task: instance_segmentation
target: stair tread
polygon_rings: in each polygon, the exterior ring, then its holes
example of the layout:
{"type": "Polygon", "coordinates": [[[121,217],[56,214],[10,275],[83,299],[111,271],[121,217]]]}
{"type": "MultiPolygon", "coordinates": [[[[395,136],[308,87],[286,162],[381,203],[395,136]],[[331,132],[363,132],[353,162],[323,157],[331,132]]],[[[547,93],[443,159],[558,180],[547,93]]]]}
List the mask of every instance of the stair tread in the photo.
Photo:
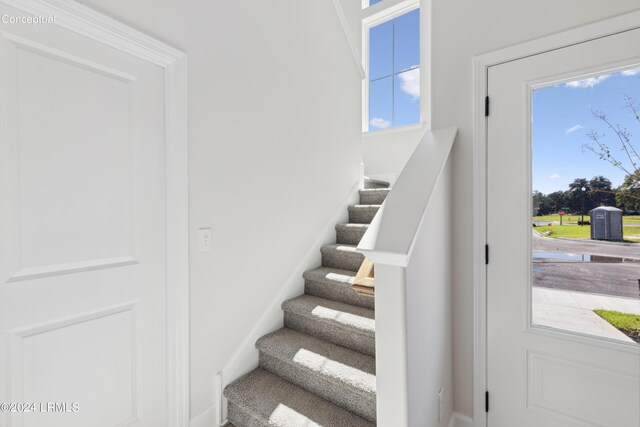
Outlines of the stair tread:
{"type": "Polygon", "coordinates": [[[335,268],[321,266],[310,270],[308,270],[303,273],[303,278],[312,280],[321,281],[326,283],[346,285],[350,287],[354,280],[357,272],[335,268]]]}
{"type": "Polygon", "coordinates": [[[341,251],[349,253],[353,253],[358,254],[356,245],[334,243],[336,244],[328,244],[324,245],[321,247],[321,251],[325,250],[326,251],[341,251]]]}
{"type": "Polygon", "coordinates": [[[360,223],[340,223],[335,226],[336,229],[368,229],[368,228],[370,224],[360,223]]]}
{"type": "Polygon", "coordinates": [[[345,328],[350,330],[354,333],[358,333],[373,337],[375,336],[375,314],[374,310],[335,301],[305,294],[298,297],[285,301],[282,305],[282,310],[305,317],[310,317],[319,322],[328,323],[335,327],[345,328]]]}
{"type": "Polygon", "coordinates": [[[234,382],[225,388],[224,395],[235,404],[241,407],[266,425],[278,427],[309,426],[362,427],[371,427],[375,425],[360,417],[309,392],[261,368],[258,368],[234,382]]]}
{"type": "Polygon", "coordinates": [[[364,181],[366,190],[367,189],[372,188],[386,188],[390,187],[390,183],[382,180],[365,177],[364,181]]]}
{"type": "Polygon", "coordinates": [[[351,210],[362,209],[360,210],[374,209],[378,209],[383,205],[379,204],[354,204],[348,206],[348,209],[351,210]]]}
{"type": "Polygon", "coordinates": [[[366,188],[365,189],[361,189],[360,188],[359,193],[387,193],[392,189],[388,188],[366,188]]]}
{"type": "Polygon", "coordinates": [[[374,188],[368,189],[359,190],[359,204],[382,204],[386,199],[390,192],[390,188],[374,188]]]}
{"type": "Polygon", "coordinates": [[[363,296],[354,291],[351,286],[355,279],[357,272],[328,267],[319,267],[314,269],[304,272],[303,277],[305,280],[305,293],[319,297],[363,307],[374,310],[375,302],[374,298],[363,296]]]}
{"type": "Polygon", "coordinates": [[[354,271],[358,271],[365,257],[355,249],[357,249],[356,245],[341,243],[337,243],[335,244],[328,244],[321,247],[322,264],[324,267],[337,268],[354,271]]]}
{"type": "Polygon", "coordinates": [[[261,351],[286,362],[308,370],[313,375],[336,384],[345,385],[359,393],[375,399],[376,388],[375,367],[375,358],[288,328],[283,328],[259,339],[256,344],[256,348],[261,351]]]}

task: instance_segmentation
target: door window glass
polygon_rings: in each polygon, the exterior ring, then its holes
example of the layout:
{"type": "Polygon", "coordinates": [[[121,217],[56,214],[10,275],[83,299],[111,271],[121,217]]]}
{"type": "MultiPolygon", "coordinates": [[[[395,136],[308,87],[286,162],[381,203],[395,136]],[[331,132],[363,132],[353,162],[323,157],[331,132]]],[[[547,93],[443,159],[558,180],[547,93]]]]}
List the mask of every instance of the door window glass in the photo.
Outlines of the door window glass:
{"type": "Polygon", "coordinates": [[[623,71],[599,75],[536,89],[532,92],[532,291],[532,320],[534,324],[629,342],[640,342],[640,67],[632,67],[623,71]]]}

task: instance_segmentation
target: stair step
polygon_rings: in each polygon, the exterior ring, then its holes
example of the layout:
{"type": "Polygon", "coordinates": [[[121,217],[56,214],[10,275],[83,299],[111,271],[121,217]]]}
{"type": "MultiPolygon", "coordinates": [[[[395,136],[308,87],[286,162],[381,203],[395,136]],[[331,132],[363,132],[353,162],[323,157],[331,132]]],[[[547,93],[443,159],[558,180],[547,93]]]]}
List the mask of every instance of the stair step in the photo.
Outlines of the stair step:
{"type": "Polygon", "coordinates": [[[345,348],[287,328],[283,328],[259,339],[255,345],[260,353],[260,367],[267,370],[292,383],[318,396],[373,422],[376,422],[376,392],[375,359],[370,356],[345,348]]]}
{"type": "Polygon", "coordinates": [[[337,243],[342,244],[348,244],[357,245],[367,230],[370,224],[364,224],[348,223],[346,224],[339,224],[335,227],[337,239],[337,243]]]}
{"type": "Polygon", "coordinates": [[[375,215],[378,211],[381,205],[351,205],[348,207],[349,217],[349,223],[369,224],[371,223],[375,215]]]}
{"type": "Polygon", "coordinates": [[[322,266],[326,267],[335,268],[357,272],[359,269],[364,259],[364,256],[356,251],[356,245],[334,244],[321,246],[322,262],[322,266]]]}
{"type": "Polygon", "coordinates": [[[305,281],[305,293],[311,295],[327,299],[370,309],[374,309],[375,299],[370,297],[360,295],[351,288],[356,272],[351,271],[325,267],[319,267],[315,269],[307,271],[303,274],[305,281]]]}
{"type": "Polygon", "coordinates": [[[369,189],[359,190],[359,200],[360,204],[382,204],[391,190],[388,188],[377,188],[373,189],[369,189]]]}
{"type": "Polygon", "coordinates": [[[284,302],[281,306],[285,313],[284,322],[285,327],[292,329],[368,355],[375,356],[375,314],[373,310],[351,305],[314,296],[305,294],[284,302]]]}
{"type": "Polygon", "coordinates": [[[365,177],[364,183],[365,189],[383,188],[387,188],[390,187],[390,183],[385,181],[365,177]]]}
{"type": "Polygon", "coordinates": [[[317,427],[321,426],[344,427],[373,427],[374,424],[291,383],[261,368],[257,368],[226,387],[224,393],[229,402],[228,411],[228,420],[235,425],[245,427],[317,427]]]}

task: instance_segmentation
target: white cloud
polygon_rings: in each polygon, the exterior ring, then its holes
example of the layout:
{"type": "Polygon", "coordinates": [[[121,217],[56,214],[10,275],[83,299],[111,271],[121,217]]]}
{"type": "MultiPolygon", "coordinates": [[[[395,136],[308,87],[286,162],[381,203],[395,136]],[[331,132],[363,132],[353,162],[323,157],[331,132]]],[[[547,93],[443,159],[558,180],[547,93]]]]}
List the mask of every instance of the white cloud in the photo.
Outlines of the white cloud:
{"type": "Polygon", "coordinates": [[[583,126],[579,124],[576,125],[571,127],[565,130],[565,135],[568,135],[578,130],[583,129],[583,126]]]}
{"type": "Polygon", "coordinates": [[[640,74],[640,69],[630,69],[632,70],[628,70],[622,71],[622,73],[621,74],[625,76],[634,76],[640,74]]]}
{"type": "Polygon", "coordinates": [[[400,90],[410,95],[414,100],[419,99],[420,95],[420,68],[415,68],[415,69],[399,74],[398,77],[400,78],[401,82],[400,90]]]}
{"type": "Polygon", "coordinates": [[[370,120],[370,125],[376,128],[381,129],[385,129],[390,127],[390,122],[387,120],[381,118],[375,117],[370,120]]]}
{"type": "Polygon", "coordinates": [[[602,76],[593,77],[585,79],[569,82],[565,84],[566,87],[577,88],[591,88],[602,82],[610,77],[610,75],[604,75],[602,76]]]}
{"type": "Polygon", "coordinates": [[[561,178],[561,175],[557,173],[555,173],[551,175],[550,174],[549,179],[553,180],[557,180],[557,179],[561,178]]]}

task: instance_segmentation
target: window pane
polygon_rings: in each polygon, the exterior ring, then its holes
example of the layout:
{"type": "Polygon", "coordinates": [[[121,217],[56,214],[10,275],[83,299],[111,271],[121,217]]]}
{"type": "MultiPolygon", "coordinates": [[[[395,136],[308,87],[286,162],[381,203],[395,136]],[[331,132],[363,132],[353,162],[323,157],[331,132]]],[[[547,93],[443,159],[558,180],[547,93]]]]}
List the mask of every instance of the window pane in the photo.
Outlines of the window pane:
{"type": "Polygon", "coordinates": [[[383,0],[370,0],[369,2],[369,6],[371,6],[375,4],[379,3],[383,0]]]}
{"type": "Polygon", "coordinates": [[[392,75],[393,71],[393,21],[389,21],[374,27],[370,29],[370,61],[369,68],[370,80],[374,80],[383,77],[392,75]]]}
{"type": "Polygon", "coordinates": [[[395,75],[394,102],[394,126],[400,126],[419,122],[420,118],[420,68],[417,68],[395,75]]]}
{"type": "Polygon", "coordinates": [[[393,100],[393,77],[387,77],[370,83],[369,92],[369,129],[372,131],[390,128],[393,124],[392,108],[393,100]]]}
{"type": "Polygon", "coordinates": [[[416,66],[420,65],[420,33],[419,29],[420,19],[419,8],[393,20],[394,24],[394,72],[397,73],[416,66]]]}
{"type": "Polygon", "coordinates": [[[531,101],[532,181],[532,255],[531,310],[532,324],[623,341],[627,343],[640,342],[640,334],[633,324],[640,321],[640,306],[638,302],[638,279],[640,275],[640,194],[636,135],[640,129],[637,115],[640,90],[640,70],[637,66],[623,71],[585,78],[535,89],[531,101]]]}

